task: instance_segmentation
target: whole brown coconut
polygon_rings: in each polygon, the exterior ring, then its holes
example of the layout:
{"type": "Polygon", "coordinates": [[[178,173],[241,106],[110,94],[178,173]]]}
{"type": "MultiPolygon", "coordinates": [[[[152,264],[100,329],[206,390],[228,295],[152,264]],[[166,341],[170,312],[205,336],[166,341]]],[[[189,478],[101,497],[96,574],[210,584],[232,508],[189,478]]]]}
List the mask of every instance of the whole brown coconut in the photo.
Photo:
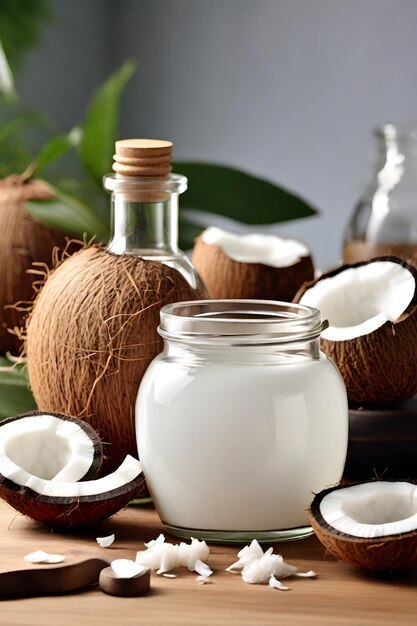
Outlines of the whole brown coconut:
{"type": "Polygon", "coordinates": [[[42,200],[51,198],[51,194],[46,184],[39,180],[23,182],[20,176],[14,175],[0,181],[0,230],[3,241],[0,247],[0,353],[3,354],[8,351],[17,354],[22,344],[18,336],[7,331],[22,327],[22,313],[11,306],[20,301],[30,301],[34,295],[32,284],[35,278],[27,272],[35,261],[50,264],[54,246],[63,246],[65,242],[65,232],[43,225],[27,214],[24,208],[24,202],[31,200],[42,200]]]}
{"type": "Polygon", "coordinates": [[[140,380],[152,359],[161,351],[162,341],[157,333],[160,307],[175,301],[206,298],[207,294],[202,286],[193,289],[178,271],[163,264],[128,255],[114,255],[98,247],[90,247],[77,252],[51,273],[37,298],[27,326],[27,354],[30,385],[40,410],[61,412],[83,418],[93,426],[106,446],[107,460],[103,465],[106,471],[113,471],[127,455],[137,456],[134,415],[135,401],[140,380]]]}
{"type": "Polygon", "coordinates": [[[243,262],[235,260],[226,254],[218,244],[204,242],[204,232],[196,241],[192,257],[193,264],[204,281],[210,294],[213,299],[263,299],[287,301],[291,301],[302,284],[314,278],[314,267],[310,255],[301,256],[293,263],[279,267],[257,262],[243,262]]]}
{"type": "Polygon", "coordinates": [[[350,265],[343,265],[302,286],[294,298],[294,302],[317,307],[322,311],[323,317],[328,319],[329,327],[321,336],[321,349],[334,361],[341,373],[346,387],[349,400],[356,405],[381,406],[404,400],[417,394],[417,267],[398,257],[385,256],[350,265]],[[349,270],[353,278],[356,271],[363,267],[386,262],[394,264],[408,271],[414,281],[411,299],[398,317],[391,321],[389,319],[370,332],[361,331],[357,336],[352,336],[345,340],[336,338],[336,333],[343,330],[344,325],[339,318],[341,312],[344,321],[349,327],[349,316],[353,316],[352,326],[356,324],[357,316],[361,315],[366,323],[366,300],[369,304],[370,316],[376,316],[383,300],[391,303],[399,296],[391,294],[390,288],[381,281],[375,289],[369,282],[369,289],[361,287],[360,282],[347,282],[342,286],[331,287],[331,280],[349,270]],[[319,300],[311,300],[311,289],[327,280],[329,287],[319,300]],[[333,301],[338,301],[340,306],[337,315],[333,316],[329,304],[333,301]],[[332,338],[327,337],[332,332],[332,338]]]}

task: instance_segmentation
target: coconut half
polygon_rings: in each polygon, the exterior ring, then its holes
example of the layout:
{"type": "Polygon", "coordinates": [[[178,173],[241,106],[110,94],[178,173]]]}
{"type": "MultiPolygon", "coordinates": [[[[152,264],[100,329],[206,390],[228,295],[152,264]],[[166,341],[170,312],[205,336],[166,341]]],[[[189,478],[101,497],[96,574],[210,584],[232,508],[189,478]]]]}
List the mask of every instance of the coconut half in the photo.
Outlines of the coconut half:
{"type": "Polygon", "coordinates": [[[91,525],[110,516],[125,506],[145,489],[145,481],[139,461],[129,455],[115,472],[99,479],[93,480],[100,470],[103,457],[102,444],[97,434],[90,425],[81,420],[57,413],[45,413],[36,410],[0,422],[0,496],[14,508],[33,519],[54,527],[74,527],[91,525]]]}
{"type": "Polygon", "coordinates": [[[67,528],[90,526],[109,517],[123,508],[145,489],[145,480],[140,462],[136,459],[128,455],[118,469],[106,476],[95,480],[72,482],[62,482],[40,478],[28,472],[12,461],[2,468],[0,479],[0,496],[21,513],[54,528],[62,527],[67,528]]]}
{"type": "Polygon", "coordinates": [[[409,569],[417,566],[417,485],[410,482],[372,481],[346,486],[341,486],[323,491],[314,498],[309,511],[310,522],[319,540],[333,556],[342,561],[346,561],[363,569],[374,571],[387,571],[395,569],[409,569]]]}
{"type": "Polygon", "coordinates": [[[81,420],[58,413],[45,413],[38,411],[33,411],[10,418],[0,422],[0,475],[7,475],[11,464],[23,472],[27,472],[38,478],[54,481],[78,481],[94,478],[99,472],[103,458],[103,450],[101,442],[97,434],[91,426],[81,420]]]}
{"type": "Polygon", "coordinates": [[[314,276],[314,269],[311,257],[307,248],[304,244],[294,239],[286,239],[270,234],[248,234],[240,235],[231,233],[216,227],[209,227],[197,238],[192,257],[192,261],[207,287],[212,298],[218,299],[227,298],[259,298],[263,299],[292,300],[299,287],[306,281],[312,280],[314,276]]]}
{"type": "Polygon", "coordinates": [[[417,391],[417,269],[402,259],[395,257],[379,257],[370,261],[340,267],[301,288],[294,300],[302,304],[320,309],[323,317],[328,320],[329,326],[322,334],[322,350],[333,359],[341,372],[346,386],[349,400],[362,404],[386,404],[412,397],[417,391]]]}

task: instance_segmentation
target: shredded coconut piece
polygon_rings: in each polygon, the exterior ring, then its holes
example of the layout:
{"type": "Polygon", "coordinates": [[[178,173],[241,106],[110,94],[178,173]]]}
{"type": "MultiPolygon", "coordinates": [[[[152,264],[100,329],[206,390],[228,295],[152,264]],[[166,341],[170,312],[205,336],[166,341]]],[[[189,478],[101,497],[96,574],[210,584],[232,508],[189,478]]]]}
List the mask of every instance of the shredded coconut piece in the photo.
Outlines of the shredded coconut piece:
{"type": "Polygon", "coordinates": [[[269,580],[269,586],[284,591],[289,590],[289,587],[286,586],[281,583],[280,581],[276,579],[274,575],[272,575],[269,580]]]}
{"type": "Polygon", "coordinates": [[[294,576],[301,577],[309,578],[310,577],[316,577],[317,575],[315,571],[313,570],[309,570],[309,571],[304,573],[302,572],[296,572],[295,571],[294,576]]]}
{"type": "Polygon", "coordinates": [[[195,572],[201,576],[207,578],[211,575],[213,574],[213,572],[209,566],[205,563],[200,560],[197,560],[197,561],[194,568],[195,572]]]}
{"type": "Polygon", "coordinates": [[[136,562],[145,565],[160,574],[168,572],[180,566],[187,567],[190,571],[194,571],[198,562],[202,563],[208,559],[209,555],[209,549],[205,541],[200,541],[193,538],[190,545],[182,542],[178,545],[166,543],[164,535],[160,534],[157,539],[153,540],[145,544],[146,550],[137,552],[136,558],[136,562]]]}
{"type": "Polygon", "coordinates": [[[162,576],[168,578],[174,579],[178,577],[178,575],[170,573],[163,573],[162,576]]]}
{"type": "Polygon", "coordinates": [[[245,546],[238,554],[239,560],[227,568],[226,571],[233,572],[241,572],[242,578],[245,583],[252,584],[264,583],[268,581],[270,586],[278,589],[285,590],[289,589],[277,579],[286,578],[290,576],[309,577],[317,576],[313,570],[304,573],[298,572],[296,567],[285,562],[282,556],[274,554],[272,546],[264,553],[259,543],[254,539],[249,546],[245,546]]]}
{"type": "Polygon", "coordinates": [[[115,540],[115,534],[114,534],[104,537],[97,537],[96,540],[100,547],[106,548],[110,546],[115,540]]]}
{"type": "Polygon", "coordinates": [[[132,578],[138,576],[142,574],[148,569],[143,565],[139,564],[132,560],[126,559],[116,559],[111,562],[111,568],[118,578],[132,578]]]}
{"type": "MultiPolygon", "coordinates": [[[[245,546],[238,554],[239,560],[228,567],[225,571],[234,572],[238,572],[242,570],[248,564],[257,559],[262,557],[264,553],[258,541],[254,539],[249,546],[245,546]]],[[[270,549],[272,553],[272,548],[270,548],[270,549]]]]}
{"type": "Polygon", "coordinates": [[[212,583],[211,582],[213,581],[207,576],[200,575],[196,577],[196,581],[200,584],[212,583]]]}
{"type": "Polygon", "coordinates": [[[244,582],[254,584],[265,582],[273,575],[279,578],[285,578],[291,576],[296,572],[297,568],[285,563],[281,555],[269,554],[265,554],[259,559],[257,559],[246,565],[242,571],[242,577],[244,582]]]}
{"type": "Polygon", "coordinates": [[[65,560],[65,556],[60,554],[53,554],[45,552],[41,550],[39,550],[24,556],[24,560],[30,562],[34,564],[54,564],[63,562],[65,560]]]}

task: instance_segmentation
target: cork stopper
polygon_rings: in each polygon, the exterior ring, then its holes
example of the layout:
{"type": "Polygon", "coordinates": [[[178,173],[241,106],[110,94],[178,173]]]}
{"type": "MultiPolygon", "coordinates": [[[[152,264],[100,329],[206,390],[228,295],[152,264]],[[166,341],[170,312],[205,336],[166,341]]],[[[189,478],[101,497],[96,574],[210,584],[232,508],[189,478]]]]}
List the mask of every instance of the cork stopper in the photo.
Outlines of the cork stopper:
{"type": "Polygon", "coordinates": [[[128,139],[116,141],[113,169],[117,174],[124,177],[149,178],[164,178],[171,172],[172,168],[170,163],[173,143],[165,140],[145,139],[128,139]]]}

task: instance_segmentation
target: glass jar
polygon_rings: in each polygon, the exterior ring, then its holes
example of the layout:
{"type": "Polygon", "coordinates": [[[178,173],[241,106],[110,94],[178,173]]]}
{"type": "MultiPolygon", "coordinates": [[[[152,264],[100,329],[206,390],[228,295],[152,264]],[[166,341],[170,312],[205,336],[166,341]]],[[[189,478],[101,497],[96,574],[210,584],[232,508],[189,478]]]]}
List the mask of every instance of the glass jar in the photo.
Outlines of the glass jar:
{"type": "Polygon", "coordinates": [[[318,310],[295,304],[254,300],[216,300],[176,303],[162,308],[159,332],[164,340],[164,351],[153,360],[140,385],[136,407],[136,427],[139,455],[156,508],[166,529],[174,535],[226,542],[240,542],[256,538],[261,541],[274,541],[298,538],[311,534],[306,512],[314,493],[338,482],[342,475],[347,450],[348,420],[346,392],[340,375],[334,364],[319,350],[319,336],[328,323],[322,321],[318,310]]]}
{"type": "Polygon", "coordinates": [[[378,154],[376,175],[364,197],[358,202],[348,226],[344,245],[343,258],[344,263],[353,263],[369,259],[373,257],[388,254],[410,258],[417,258],[417,127],[386,124],[375,130],[378,143],[378,154]]]}

